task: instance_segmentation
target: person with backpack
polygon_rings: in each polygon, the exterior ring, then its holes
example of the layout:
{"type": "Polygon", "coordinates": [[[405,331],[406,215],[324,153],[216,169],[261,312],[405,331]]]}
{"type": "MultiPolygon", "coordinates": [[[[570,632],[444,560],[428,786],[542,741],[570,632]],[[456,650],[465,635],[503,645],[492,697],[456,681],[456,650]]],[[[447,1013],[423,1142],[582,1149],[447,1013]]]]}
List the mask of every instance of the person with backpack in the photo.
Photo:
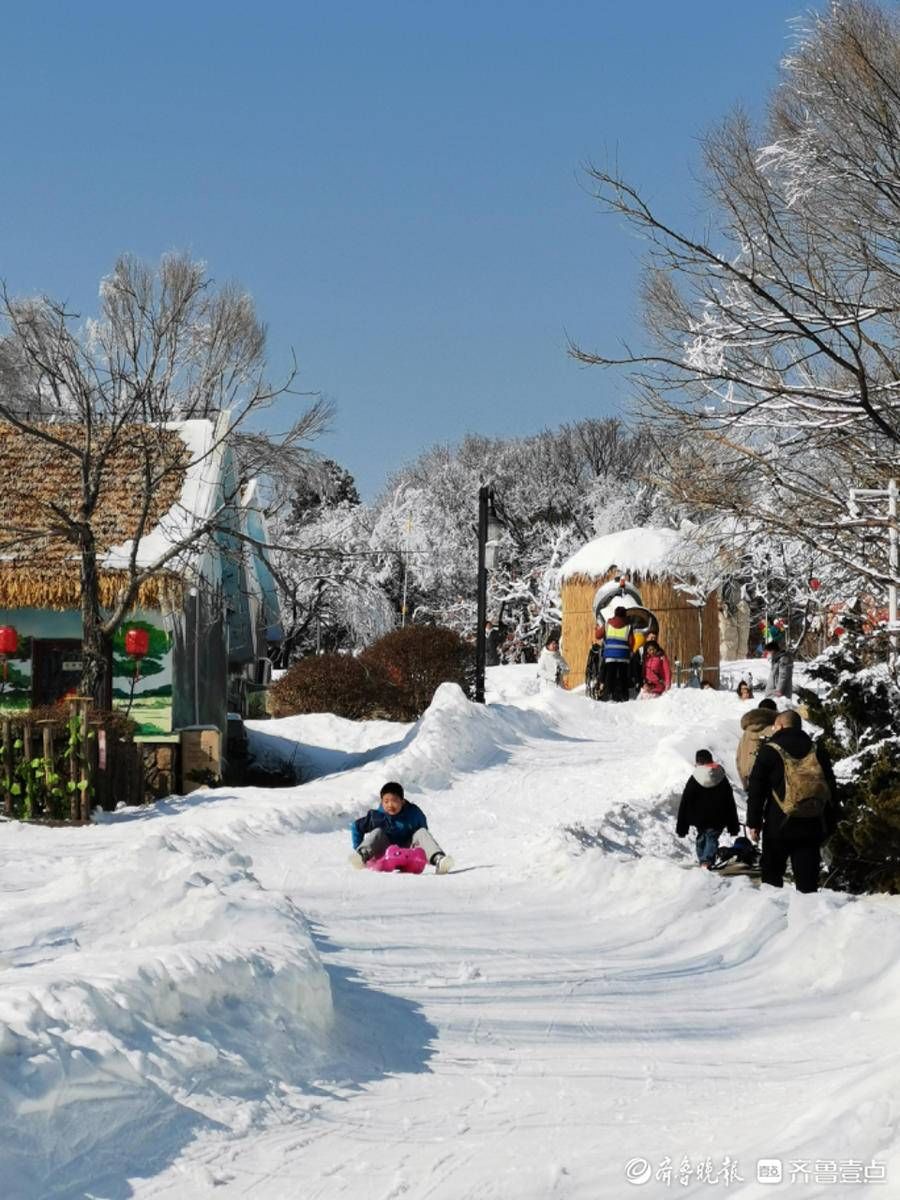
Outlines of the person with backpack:
{"type": "Polygon", "coordinates": [[[759,702],[758,706],[743,714],[741,718],[741,737],[737,748],[735,761],[737,773],[743,788],[747,789],[751,771],[757,755],[762,738],[770,736],[773,731],[773,724],[777,715],[777,704],[773,699],[765,698],[759,702]]]}
{"type": "Polygon", "coordinates": [[[790,859],[797,891],[804,893],[817,892],[821,865],[821,846],[835,830],[839,812],[835,777],[827,752],[803,731],[800,714],[793,710],[787,710],[776,715],[771,736],[762,741],[749,777],[747,820],[751,839],[756,843],[762,834],[761,882],[777,887],[783,887],[785,866],[790,859]]]}

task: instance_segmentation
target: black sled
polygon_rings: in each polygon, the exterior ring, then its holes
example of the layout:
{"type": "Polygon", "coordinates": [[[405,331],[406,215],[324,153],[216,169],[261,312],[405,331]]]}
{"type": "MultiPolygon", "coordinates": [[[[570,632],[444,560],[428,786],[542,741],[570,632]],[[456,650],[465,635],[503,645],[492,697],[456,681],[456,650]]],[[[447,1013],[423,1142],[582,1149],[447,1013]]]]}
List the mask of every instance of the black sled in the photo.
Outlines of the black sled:
{"type": "Polygon", "coordinates": [[[709,869],[723,875],[749,875],[759,877],[759,851],[749,838],[741,835],[736,837],[731,846],[719,847],[716,853],[716,861],[709,869]]]}

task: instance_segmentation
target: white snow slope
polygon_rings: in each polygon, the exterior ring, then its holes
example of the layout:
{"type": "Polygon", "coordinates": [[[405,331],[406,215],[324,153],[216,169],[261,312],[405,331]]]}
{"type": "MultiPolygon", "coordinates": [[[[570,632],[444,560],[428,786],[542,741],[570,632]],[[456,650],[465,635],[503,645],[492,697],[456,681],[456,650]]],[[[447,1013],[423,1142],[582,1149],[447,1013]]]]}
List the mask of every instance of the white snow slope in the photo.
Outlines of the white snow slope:
{"type": "Polygon", "coordinates": [[[733,695],[683,690],[654,701],[599,706],[577,695],[532,696],[534,667],[489,671],[490,704],[478,708],[447,684],[415,726],[359,725],[324,716],[259,724],[269,754],[297,754],[314,780],[294,789],[205,792],[137,813],[124,811],[83,831],[0,825],[0,1197],[4,1200],[166,1198],[514,1200],[715,1194],[770,1196],[778,1190],[757,1181],[758,1159],[780,1159],[789,1196],[869,1195],[864,1178],[887,1177],[878,1195],[900,1195],[898,1020],[900,1013],[900,901],[823,893],[806,897],[692,870],[692,842],[673,837],[674,810],[696,748],[706,744],[731,770],[741,707],[733,695]],[[381,782],[400,779],[458,865],[448,876],[393,876],[349,869],[347,822],[374,802],[381,782]]]}

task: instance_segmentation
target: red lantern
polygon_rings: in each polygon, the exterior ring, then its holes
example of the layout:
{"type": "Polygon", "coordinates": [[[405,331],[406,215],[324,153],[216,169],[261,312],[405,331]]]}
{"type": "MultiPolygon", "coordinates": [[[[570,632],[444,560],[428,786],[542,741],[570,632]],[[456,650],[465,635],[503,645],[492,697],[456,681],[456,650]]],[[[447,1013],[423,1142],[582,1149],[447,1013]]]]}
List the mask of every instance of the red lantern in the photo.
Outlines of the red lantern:
{"type": "Polygon", "coordinates": [[[811,590],[816,591],[820,589],[821,583],[818,578],[811,578],[809,581],[809,586],[811,590]]]}
{"type": "Polygon", "coordinates": [[[147,630],[139,627],[129,627],[125,632],[125,651],[127,655],[139,659],[147,655],[149,648],[149,635],[147,630]]]}
{"type": "Polygon", "coordinates": [[[15,628],[8,626],[2,626],[0,629],[0,659],[2,659],[2,669],[4,686],[8,678],[8,668],[7,657],[15,653],[18,647],[18,637],[15,628]]]}

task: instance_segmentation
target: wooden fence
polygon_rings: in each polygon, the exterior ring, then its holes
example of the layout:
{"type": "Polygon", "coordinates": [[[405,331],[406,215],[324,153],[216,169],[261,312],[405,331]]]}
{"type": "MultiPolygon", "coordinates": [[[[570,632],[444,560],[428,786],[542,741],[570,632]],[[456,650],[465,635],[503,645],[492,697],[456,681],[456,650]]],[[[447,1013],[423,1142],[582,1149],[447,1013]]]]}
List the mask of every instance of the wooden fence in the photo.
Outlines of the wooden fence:
{"type": "Polygon", "coordinates": [[[37,719],[32,715],[7,714],[0,717],[0,795],[7,818],[58,824],[86,823],[95,805],[111,811],[120,802],[139,805],[144,799],[144,777],[142,748],[107,721],[92,718],[88,699],[78,698],[68,701],[68,713],[63,710],[58,718],[37,719]]]}

